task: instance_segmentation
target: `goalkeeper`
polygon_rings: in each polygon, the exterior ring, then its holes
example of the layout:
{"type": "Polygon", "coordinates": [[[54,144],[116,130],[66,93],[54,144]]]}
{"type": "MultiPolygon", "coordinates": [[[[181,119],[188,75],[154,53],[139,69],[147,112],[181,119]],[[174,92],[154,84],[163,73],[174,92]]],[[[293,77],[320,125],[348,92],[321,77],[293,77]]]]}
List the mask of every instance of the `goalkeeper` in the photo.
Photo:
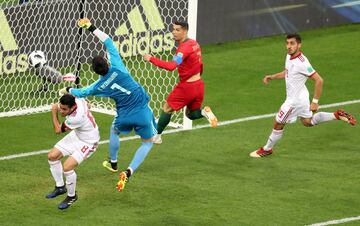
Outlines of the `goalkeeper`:
{"type": "Polygon", "coordinates": [[[142,140],[141,145],[136,152],[128,168],[120,173],[117,185],[117,190],[122,191],[128,179],[145,159],[153,145],[152,138],[157,133],[155,119],[153,113],[148,104],[150,98],[142,86],[134,80],[125,66],[111,38],[106,34],[92,25],[88,18],[78,20],[78,24],[81,28],[85,28],[91,32],[103,42],[108,52],[110,65],[104,57],[100,56],[95,56],[92,60],[92,68],[94,72],[100,75],[100,78],[90,86],[78,89],[68,87],[60,90],[60,95],[68,92],[77,97],[95,96],[104,97],[108,97],[114,100],[116,104],[117,113],[110,130],[110,137],[109,150],[110,160],[103,162],[103,166],[113,172],[117,172],[117,160],[120,144],[119,135],[129,133],[134,129],[136,134],[140,136],[142,140]]]}

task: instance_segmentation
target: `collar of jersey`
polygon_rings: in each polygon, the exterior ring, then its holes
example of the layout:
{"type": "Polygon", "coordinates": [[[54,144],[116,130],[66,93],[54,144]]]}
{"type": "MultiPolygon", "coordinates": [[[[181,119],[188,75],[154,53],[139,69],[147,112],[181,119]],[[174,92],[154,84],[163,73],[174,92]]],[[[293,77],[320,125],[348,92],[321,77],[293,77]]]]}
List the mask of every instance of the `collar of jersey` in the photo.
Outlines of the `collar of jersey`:
{"type": "Polygon", "coordinates": [[[301,51],[299,53],[295,55],[290,57],[290,60],[292,60],[298,57],[302,54],[301,51]]]}
{"type": "Polygon", "coordinates": [[[77,109],[77,104],[75,104],[75,106],[74,110],[69,113],[68,115],[70,115],[74,113],[77,109]]]}

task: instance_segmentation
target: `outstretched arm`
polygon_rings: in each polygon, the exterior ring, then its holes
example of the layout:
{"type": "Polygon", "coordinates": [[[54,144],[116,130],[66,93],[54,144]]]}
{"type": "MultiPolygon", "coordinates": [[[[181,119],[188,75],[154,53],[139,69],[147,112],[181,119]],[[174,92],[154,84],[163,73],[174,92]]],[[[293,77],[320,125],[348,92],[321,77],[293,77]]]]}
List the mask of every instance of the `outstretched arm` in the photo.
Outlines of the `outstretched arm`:
{"type": "Polygon", "coordinates": [[[128,73],[128,71],[125,66],[121,58],[119,53],[114,44],[113,40],[105,33],[97,28],[92,24],[88,18],[83,18],[78,21],[78,25],[79,27],[87,29],[100,39],[104,44],[106,48],[108,53],[111,66],[115,67],[124,72],[128,73]]]}
{"type": "Polygon", "coordinates": [[[89,96],[95,95],[96,89],[95,87],[98,82],[97,80],[96,82],[95,82],[88,86],[83,88],[70,88],[68,87],[66,91],[73,95],[74,96],[79,98],[83,98],[89,96]]]}
{"type": "Polygon", "coordinates": [[[166,62],[168,61],[163,61],[155,57],[148,54],[145,54],[143,57],[145,61],[152,62],[150,63],[154,64],[154,65],[167,70],[172,71],[176,69],[178,65],[180,65],[182,61],[182,57],[180,60],[176,55],[173,60],[174,61],[166,62]]]}
{"type": "Polygon", "coordinates": [[[98,91],[96,85],[101,81],[99,80],[95,82],[88,86],[83,88],[79,88],[65,87],[60,89],[59,92],[59,96],[63,96],[65,94],[69,93],[76,97],[81,98],[83,98],[89,96],[102,96],[102,94],[98,91]]]}

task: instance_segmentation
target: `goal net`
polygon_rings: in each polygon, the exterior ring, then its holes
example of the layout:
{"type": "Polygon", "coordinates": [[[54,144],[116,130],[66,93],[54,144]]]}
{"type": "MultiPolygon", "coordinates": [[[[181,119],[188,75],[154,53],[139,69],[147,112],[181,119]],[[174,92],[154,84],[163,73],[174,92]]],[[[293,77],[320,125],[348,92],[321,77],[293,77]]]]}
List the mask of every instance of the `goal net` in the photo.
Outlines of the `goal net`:
{"type": "MultiPolygon", "coordinates": [[[[90,63],[93,56],[98,55],[106,56],[105,50],[101,42],[94,36],[78,28],[76,24],[79,18],[87,17],[100,29],[111,36],[132,76],[145,88],[151,97],[150,105],[156,117],[158,117],[166,98],[178,80],[177,72],[168,72],[145,62],[142,58],[142,54],[149,53],[164,60],[171,60],[176,47],[171,34],[171,25],[174,20],[188,20],[189,4],[192,0],[109,0],[105,1],[91,0],[72,1],[68,0],[30,0],[21,4],[17,1],[0,1],[0,93],[1,97],[0,108],[0,117],[36,113],[50,110],[50,105],[58,100],[58,90],[64,86],[82,87],[87,86],[97,80],[98,76],[91,71],[90,63]],[[28,53],[39,49],[45,53],[47,61],[47,65],[57,70],[62,74],[73,73],[79,78],[75,84],[68,82],[54,83],[42,78],[28,63],[28,53]]],[[[113,101],[108,98],[92,97],[88,99],[96,111],[111,114],[115,114],[113,101]]],[[[173,115],[172,124],[179,126],[183,125],[184,116],[182,112],[173,115]]]]}

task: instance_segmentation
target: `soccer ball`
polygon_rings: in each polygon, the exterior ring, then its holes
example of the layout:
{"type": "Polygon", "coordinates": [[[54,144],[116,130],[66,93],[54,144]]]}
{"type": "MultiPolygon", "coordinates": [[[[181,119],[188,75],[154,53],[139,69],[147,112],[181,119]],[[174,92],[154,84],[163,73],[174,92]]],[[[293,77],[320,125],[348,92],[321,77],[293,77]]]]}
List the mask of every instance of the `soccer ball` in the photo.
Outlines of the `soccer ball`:
{"type": "Polygon", "coordinates": [[[38,50],[30,53],[28,57],[28,61],[30,66],[33,67],[37,68],[38,67],[43,67],[47,62],[44,52],[38,50]]]}

